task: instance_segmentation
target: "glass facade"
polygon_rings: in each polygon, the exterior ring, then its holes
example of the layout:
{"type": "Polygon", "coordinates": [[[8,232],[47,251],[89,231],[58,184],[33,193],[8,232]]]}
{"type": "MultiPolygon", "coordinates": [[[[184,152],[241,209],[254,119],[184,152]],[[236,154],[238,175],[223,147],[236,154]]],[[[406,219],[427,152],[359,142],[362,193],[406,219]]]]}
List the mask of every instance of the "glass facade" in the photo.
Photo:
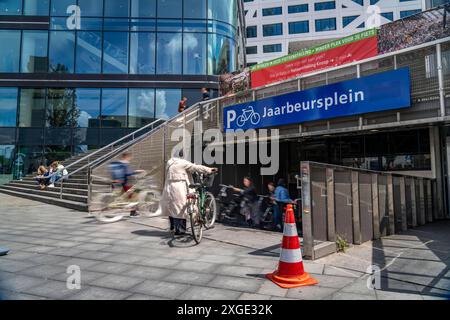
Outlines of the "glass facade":
{"type": "Polygon", "coordinates": [[[177,113],[179,100],[186,95],[190,106],[201,100],[200,88],[210,88],[212,98],[217,94],[219,74],[238,70],[243,63],[245,50],[239,48],[243,42],[241,5],[239,1],[207,0],[9,0],[0,2],[0,15],[2,22],[0,29],[0,42],[9,44],[0,48],[0,176],[21,175],[34,171],[39,164],[55,160],[63,160],[72,155],[105,145],[157,119],[168,119],[177,113]],[[23,22],[27,23],[26,29],[22,29],[23,22]]]}

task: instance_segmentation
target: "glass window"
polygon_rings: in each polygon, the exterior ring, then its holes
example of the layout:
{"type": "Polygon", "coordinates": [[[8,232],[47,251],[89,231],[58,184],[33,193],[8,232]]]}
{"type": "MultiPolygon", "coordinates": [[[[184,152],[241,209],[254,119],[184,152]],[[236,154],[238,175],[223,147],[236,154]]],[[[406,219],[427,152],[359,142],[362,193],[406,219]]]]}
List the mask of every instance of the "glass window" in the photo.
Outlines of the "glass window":
{"type": "Polygon", "coordinates": [[[45,89],[23,89],[23,87],[20,91],[19,123],[19,127],[43,127],[44,123],[45,103],[46,98],[45,89]]]}
{"type": "Polygon", "coordinates": [[[4,0],[0,1],[0,15],[20,15],[22,11],[22,0],[4,0]]]}
{"type": "Polygon", "coordinates": [[[76,0],[52,0],[51,3],[51,15],[54,16],[68,16],[67,10],[69,6],[74,5],[76,4],[76,0]]]}
{"type": "Polygon", "coordinates": [[[105,16],[110,17],[128,17],[129,15],[129,0],[105,0],[105,7],[104,12],[105,10],[105,16]]]}
{"type": "Polygon", "coordinates": [[[18,88],[0,88],[0,127],[16,127],[17,102],[17,94],[18,88]]]}
{"type": "Polygon", "coordinates": [[[182,70],[182,52],[181,48],[182,42],[182,38],[181,33],[158,33],[157,40],[157,74],[181,74],[182,70]]]}
{"type": "Polygon", "coordinates": [[[309,21],[307,20],[305,21],[299,21],[289,22],[288,26],[289,30],[289,34],[295,34],[304,33],[308,33],[309,31],[309,21]]]}
{"type": "Polygon", "coordinates": [[[103,89],[102,94],[102,98],[101,117],[102,127],[117,128],[122,127],[126,127],[127,125],[126,117],[127,113],[127,89],[103,89]]]}
{"type": "Polygon", "coordinates": [[[206,19],[206,0],[184,0],[184,18],[189,18],[206,19]]]}
{"type": "Polygon", "coordinates": [[[119,18],[105,18],[104,21],[104,30],[107,31],[128,31],[129,29],[129,19],[119,18]]]}
{"type": "Polygon", "coordinates": [[[164,31],[165,32],[181,32],[182,30],[183,25],[182,24],[182,20],[164,19],[158,19],[157,24],[157,30],[160,32],[164,31]]]}
{"type": "Polygon", "coordinates": [[[129,120],[128,127],[136,128],[145,126],[155,120],[155,89],[129,89],[129,120]]]}
{"type": "Polygon", "coordinates": [[[24,15],[47,16],[48,16],[49,12],[49,4],[50,0],[24,0],[24,7],[23,11],[24,15]]]}
{"type": "Polygon", "coordinates": [[[133,17],[148,18],[152,18],[156,17],[156,0],[131,0],[131,16],[133,17]]]}
{"type": "Polygon", "coordinates": [[[12,172],[13,174],[14,166],[14,162],[15,146],[13,145],[0,145],[0,185],[7,183],[11,180],[13,179],[12,172]]]}
{"type": "Polygon", "coordinates": [[[247,38],[256,38],[257,36],[257,26],[250,26],[246,28],[246,32],[247,38]]]}
{"type": "Polygon", "coordinates": [[[315,10],[316,11],[329,10],[336,9],[336,5],[335,1],[329,1],[325,2],[321,2],[317,3],[314,4],[315,10]]]}
{"type": "Polygon", "coordinates": [[[156,37],[154,33],[130,33],[131,40],[130,41],[130,74],[155,74],[155,55],[156,37]]]}
{"type": "Polygon", "coordinates": [[[103,61],[103,73],[116,74],[128,74],[128,32],[104,32],[104,44],[103,48],[104,52],[103,61]]]}
{"type": "Polygon", "coordinates": [[[28,73],[46,73],[48,68],[47,46],[48,32],[46,31],[33,31],[23,30],[22,46],[21,67],[21,72],[28,73]]]}
{"type": "Polygon", "coordinates": [[[207,30],[207,26],[206,21],[208,20],[184,20],[183,23],[183,28],[185,32],[206,32],[207,30]]]}
{"type": "Polygon", "coordinates": [[[308,4],[300,4],[298,5],[292,5],[288,6],[288,13],[291,14],[299,13],[308,12],[309,9],[308,4]]]}
{"type": "Polygon", "coordinates": [[[280,44],[271,44],[267,45],[263,45],[263,52],[265,53],[269,53],[282,52],[282,45],[280,44]]]}
{"type": "Polygon", "coordinates": [[[99,127],[100,103],[100,99],[101,95],[100,93],[100,89],[93,89],[89,88],[85,89],[79,89],[76,89],[75,104],[76,109],[78,110],[77,127],[85,128],[90,127],[99,127]]]}
{"type": "Polygon", "coordinates": [[[4,45],[0,46],[0,72],[19,72],[20,43],[20,39],[21,33],[19,30],[0,30],[0,43],[9,45],[4,45]]]}
{"type": "Polygon", "coordinates": [[[321,19],[315,20],[315,26],[316,32],[329,31],[336,30],[336,18],[324,18],[326,19],[321,19]]]}
{"type": "Polygon", "coordinates": [[[273,24],[263,25],[263,35],[264,37],[273,36],[283,35],[283,24],[281,23],[277,23],[273,24]]]}
{"type": "Polygon", "coordinates": [[[75,94],[75,89],[71,88],[49,88],[47,91],[46,120],[47,127],[59,128],[62,127],[76,127],[79,114],[78,109],[74,106],[75,94]]]}
{"type": "Polygon", "coordinates": [[[78,5],[80,8],[82,17],[90,17],[88,16],[95,17],[99,17],[103,16],[103,0],[78,0],[78,5]]]}
{"type": "Polygon", "coordinates": [[[92,73],[97,74],[101,73],[102,42],[102,37],[101,32],[90,32],[78,31],[77,34],[76,61],[76,73],[92,73]]]}
{"type": "Polygon", "coordinates": [[[208,18],[226,22],[236,27],[238,23],[237,5],[237,1],[212,0],[208,0],[208,18]]]}
{"type": "Polygon", "coordinates": [[[230,72],[236,70],[236,54],[234,41],[229,38],[220,35],[210,34],[208,37],[208,73],[214,75],[218,75],[230,72]]]}
{"type": "Polygon", "coordinates": [[[206,34],[198,33],[184,33],[183,36],[183,74],[194,74],[198,75],[202,74],[206,74],[206,34]]]}
{"type": "Polygon", "coordinates": [[[270,8],[263,8],[262,10],[262,14],[263,16],[267,16],[282,15],[282,7],[274,7],[270,8]]]}
{"type": "Polygon", "coordinates": [[[156,112],[155,117],[158,119],[169,119],[178,113],[178,105],[181,98],[181,90],[177,89],[156,89],[156,112]]]}
{"type": "Polygon", "coordinates": [[[74,64],[75,42],[75,32],[69,31],[51,31],[50,34],[49,57],[49,72],[54,73],[61,73],[65,74],[74,72],[74,64]]]}
{"type": "Polygon", "coordinates": [[[156,31],[156,23],[155,19],[131,19],[130,26],[130,30],[133,31],[156,31]]]}
{"type": "Polygon", "coordinates": [[[182,7],[179,0],[158,0],[158,6],[157,10],[159,19],[160,18],[182,18],[182,7]]]}

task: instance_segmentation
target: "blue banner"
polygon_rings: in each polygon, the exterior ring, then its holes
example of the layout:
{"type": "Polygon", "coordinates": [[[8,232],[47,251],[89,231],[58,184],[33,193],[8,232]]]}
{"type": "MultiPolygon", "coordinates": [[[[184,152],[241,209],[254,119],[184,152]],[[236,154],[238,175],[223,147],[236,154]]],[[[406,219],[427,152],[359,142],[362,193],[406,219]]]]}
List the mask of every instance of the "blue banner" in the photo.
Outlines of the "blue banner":
{"type": "Polygon", "coordinates": [[[361,78],[315,88],[228,107],[224,108],[224,130],[253,129],[303,123],[311,121],[335,118],[411,107],[410,75],[409,68],[403,68],[398,70],[390,71],[361,78]]]}

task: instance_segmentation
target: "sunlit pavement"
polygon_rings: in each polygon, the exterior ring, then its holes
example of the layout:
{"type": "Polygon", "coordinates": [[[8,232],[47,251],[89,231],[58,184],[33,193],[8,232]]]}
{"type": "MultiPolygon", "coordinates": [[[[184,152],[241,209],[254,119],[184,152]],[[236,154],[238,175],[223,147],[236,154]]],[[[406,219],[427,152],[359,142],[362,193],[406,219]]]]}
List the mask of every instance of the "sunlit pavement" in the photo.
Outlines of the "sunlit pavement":
{"type": "Polygon", "coordinates": [[[0,195],[0,247],[7,247],[12,251],[6,256],[0,257],[0,299],[242,299],[450,299],[450,222],[435,223],[404,234],[389,237],[377,242],[351,248],[345,253],[336,254],[314,262],[305,261],[305,269],[320,282],[318,286],[287,290],[281,289],[264,278],[265,274],[274,270],[277,265],[281,234],[220,226],[207,232],[200,246],[195,246],[189,237],[174,240],[167,232],[167,220],[160,218],[142,218],[127,220],[114,224],[100,224],[83,213],[22,199],[0,195]],[[68,266],[78,266],[81,271],[81,289],[67,289],[68,266]],[[365,272],[373,265],[380,269],[381,278],[372,278],[377,289],[369,289],[367,283],[370,276],[365,272]]]}

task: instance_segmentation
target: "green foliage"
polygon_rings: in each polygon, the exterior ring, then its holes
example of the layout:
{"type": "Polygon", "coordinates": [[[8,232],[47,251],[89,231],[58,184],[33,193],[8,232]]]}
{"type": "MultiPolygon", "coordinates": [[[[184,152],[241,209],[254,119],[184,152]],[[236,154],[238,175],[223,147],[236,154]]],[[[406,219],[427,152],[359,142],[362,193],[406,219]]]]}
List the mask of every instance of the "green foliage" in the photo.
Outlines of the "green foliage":
{"type": "Polygon", "coordinates": [[[346,249],[349,248],[349,245],[347,240],[342,237],[338,235],[336,241],[337,251],[345,253],[346,249]]]}

